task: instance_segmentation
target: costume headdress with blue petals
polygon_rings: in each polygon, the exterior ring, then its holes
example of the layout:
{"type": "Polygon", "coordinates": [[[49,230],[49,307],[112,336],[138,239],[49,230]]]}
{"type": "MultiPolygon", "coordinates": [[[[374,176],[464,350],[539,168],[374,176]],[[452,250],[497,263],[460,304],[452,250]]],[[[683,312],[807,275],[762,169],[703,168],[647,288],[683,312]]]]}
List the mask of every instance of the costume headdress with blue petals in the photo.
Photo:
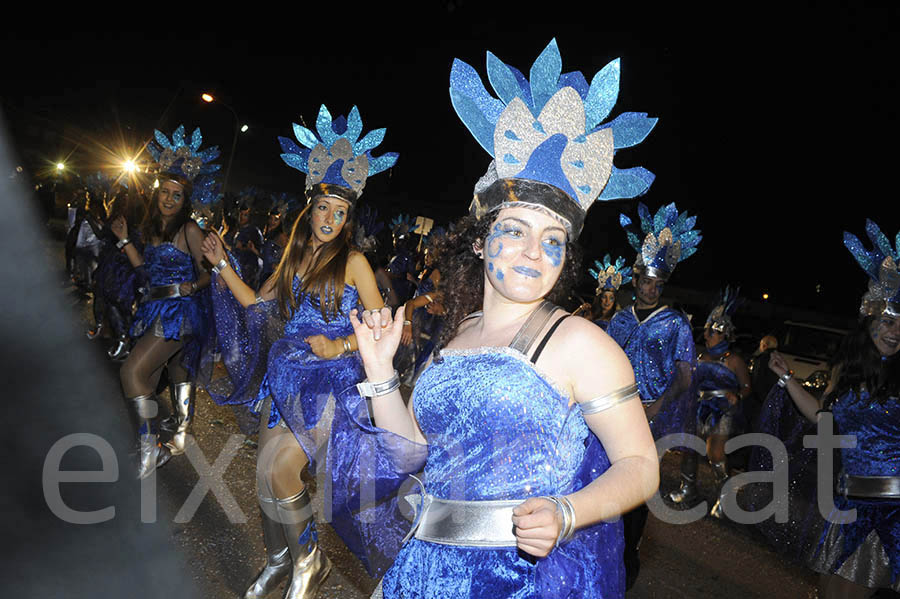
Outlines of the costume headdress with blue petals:
{"type": "Polygon", "coordinates": [[[631,281],[632,275],[632,271],[631,267],[627,267],[624,258],[618,256],[614,263],[608,253],[602,261],[594,261],[594,265],[597,270],[589,269],[589,273],[597,282],[596,295],[600,295],[604,291],[618,291],[622,284],[631,281]]]}
{"type": "Polygon", "coordinates": [[[405,213],[401,213],[393,218],[391,221],[391,230],[394,236],[399,239],[403,239],[408,235],[416,231],[418,227],[413,218],[405,213]]]}
{"type": "Polygon", "coordinates": [[[634,227],[630,218],[624,214],[619,214],[620,225],[625,229],[629,243],[638,253],[634,268],[635,273],[667,280],[674,270],[677,264],[694,254],[701,239],[700,231],[693,228],[696,222],[696,217],[689,217],[687,212],[678,213],[675,203],[661,207],[655,215],[651,215],[648,209],[643,203],[639,203],[638,210],[640,221],[640,234],[634,227]]]}
{"type": "Polygon", "coordinates": [[[724,334],[727,340],[733,341],[735,337],[735,327],[732,320],[733,315],[742,302],[739,296],[740,289],[727,286],[724,290],[719,293],[716,302],[706,321],[705,326],[717,332],[724,334]]]}
{"type": "Polygon", "coordinates": [[[548,208],[568,222],[570,235],[580,233],[586,212],[594,201],[637,197],[646,192],[655,176],[642,167],[619,170],[612,165],[615,152],[642,142],[657,123],[657,118],[648,118],[646,113],[625,112],[609,123],[601,124],[610,114],[618,96],[620,64],[618,59],[612,61],[594,76],[589,85],[581,72],[562,73],[562,60],[554,38],[532,65],[528,79],[518,70],[504,63],[491,53],[487,52],[487,74],[497,98],[488,93],[475,69],[460,60],[454,60],[450,77],[451,101],[459,117],[482,146],[494,159],[486,174],[478,182],[470,211],[479,218],[488,212],[517,201],[548,208]]]}
{"type": "Polygon", "coordinates": [[[180,174],[193,183],[193,191],[190,199],[194,206],[210,206],[220,200],[219,187],[212,176],[222,166],[213,162],[220,154],[218,147],[214,146],[201,151],[202,135],[199,127],[194,130],[188,143],[185,138],[185,128],[181,124],[172,134],[171,142],[160,130],[154,130],[154,139],[146,146],[158,165],[160,175],[171,174],[180,174]]]}
{"type": "Polygon", "coordinates": [[[294,123],[293,127],[294,133],[302,148],[288,138],[278,137],[283,152],[281,156],[286,164],[307,174],[305,186],[308,198],[324,195],[332,195],[353,203],[361,194],[369,176],[385,171],[396,163],[399,155],[395,152],[389,152],[375,158],[370,152],[382,142],[386,132],[384,128],[373,130],[360,139],[363,127],[358,108],[354,106],[347,117],[339,116],[333,120],[324,103],[320,108],[316,124],[316,132],[294,123]]]}
{"type": "Polygon", "coordinates": [[[865,228],[867,235],[873,246],[871,250],[867,250],[857,237],[847,232],[843,234],[844,244],[870,278],[868,290],[862,299],[860,310],[861,316],[884,314],[900,318],[900,233],[897,234],[893,248],[890,241],[873,221],[867,219],[865,228]]]}

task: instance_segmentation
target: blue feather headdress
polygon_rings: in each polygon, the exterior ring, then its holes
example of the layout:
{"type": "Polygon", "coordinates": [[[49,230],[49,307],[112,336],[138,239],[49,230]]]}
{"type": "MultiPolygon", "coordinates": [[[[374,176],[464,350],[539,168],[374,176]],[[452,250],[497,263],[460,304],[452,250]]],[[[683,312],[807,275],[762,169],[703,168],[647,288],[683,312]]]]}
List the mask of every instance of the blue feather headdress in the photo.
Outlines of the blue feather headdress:
{"type": "Polygon", "coordinates": [[[735,337],[735,327],[733,323],[732,318],[737,309],[742,304],[742,299],[739,297],[740,289],[727,286],[724,290],[719,293],[715,304],[706,321],[705,326],[717,332],[724,334],[727,340],[733,341],[735,337]]]}
{"type": "Polygon", "coordinates": [[[160,130],[154,130],[154,139],[147,146],[149,152],[157,163],[160,175],[171,174],[180,174],[193,183],[193,190],[190,200],[195,207],[211,206],[221,200],[219,187],[212,175],[221,169],[221,165],[212,162],[220,155],[218,147],[214,146],[201,151],[202,135],[199,127],[193,131],[190,141],[186,141],[184,125],[180,125],[172,134],[171,142],[160,130]]]}
{"type": "Polygon", "coordinates": [[[391,229],[394,236],[401,239],[414,232],[419,226],[415,224],[415,220],[407,214],[401,213],[393,218],[391,221],[391,229]]]}
{"type": "Polygon", "coordinates": [[[597,282],[596,295],[600,295],[604,291],[609,290],[614,292],[619,290],[622,284],[630,282],[632,277],[632,268],[625,266],[625,259],[621,257],[617,257],[614,263],[608,253],[604,258],[602,262],[594,260],[594,265],[597,270],[589,269],[590,274],[597,282]]]}
{"type": "Polygon", "coordinates": [[[384,128],[373,130],[360,139],[363,127],[358,108],[354,106],[347,117],[341,116],[333,119],[326,106],[321,105],[316,124],[316,133],[294,122],[293,127],[294,133],[302,148],[288,138],[278,137],[283,152],[281,156],[285,163],[307,175],[305,186],[308,198],[320,195],[332,195],[353,203],[361,195],[368,177],[386,170],[395,164],[399,155],[395,152],[389,152],[375,158],[371,153],[383,140],[386,132],[384,128]]]}
{"type": "Polygon", "coordinates": [[[635,273],[667,280],[678,263],[694,254],[701,239],[700,231],[693,228],[696,222],[696,217],[689,217],[686,212],[678,213],[675,203],[661,207],[653,217],[644,203],[639,203],[638,210],[640,221],[640,234],[635,228],[630,218],[624,214],[619,214],[620,225],[625,229],[629,243],[638,253],[634,268],[635,273]]]}
{"type": "Polygon", "coordinates": [[[860,312],[863,316],[885,313],[900,318],[900,233],[897,234],[893,248],[890,241],[873,221],[867,219],[865,228],[867,235],[873,246],[871,250],[867,250],[857,237],[847,232],[843,234],[844,244],[870,278],[868,290],[861,300],[860,312]]]}
{"type": "Polygon", "coordinates": [[[485,176],[478,182],[470,211],[478,218],[495,209],[518,201],[548,208],[567,221],[570,234],[577,236],[583,225],[585,213],[594,201],[630,198],[645,194],[655,175],[641,167],[619,170],[612,165],[616,151],[642,142],[658,121],[644,113],[626,112],[606,124],[600,123],[610,115],[618,95],[620,67],[619,59],[613,60],[594,76],[590,84],[581,72],[562,73],[562,59],[554,38],[532,65],[529,80],[518,70],[504,63],[491,53],[487,52],[487,75],[497,99],[488,93],[474,68],[458,59],[454,60],[450,76],[450,94],[454,109],[475,138],[494,159],[485,176]]]}

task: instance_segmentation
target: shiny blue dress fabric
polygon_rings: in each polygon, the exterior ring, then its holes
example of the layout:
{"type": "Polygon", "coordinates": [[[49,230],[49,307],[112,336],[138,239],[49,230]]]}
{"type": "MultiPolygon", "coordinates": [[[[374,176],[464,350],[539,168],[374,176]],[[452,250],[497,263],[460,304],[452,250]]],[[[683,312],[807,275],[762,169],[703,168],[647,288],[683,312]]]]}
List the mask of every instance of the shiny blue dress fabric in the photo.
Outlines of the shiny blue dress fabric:
{"type": "Polygon", "coordinates": [[[261,252],[262,268],[259,279],[260,286],[273,274],[279,263],[284,252],[284,247],[275,242],[272,238],[263,244],[261,252]]]}
{"type": "MultiPolygon", "coordinates": [[[[577,407],[569,407],[569,399],[517,351],[507,348],[487,348],[472,350],[442,350],[441,357],[423,370],[412,396],[419,426],[429,442],[424,484],[427,492],[439,498],[473,500],[525,499],[533,496],[567,494],[578,490],[604,472],[611,465],[602,447],[588,428],[577,407]]],[[[434,544],[413,538],[401,549],[396,561],[383,580],[384,598],[417,597],[433,599],[456,597],[487,598],[509,597],[526,598],[607,598],[624,596],[623,533],[620,520],[579,530],[571,541],[555,549],[544,559],[526,559],[513,548],[484,548],[434,544]]]]}
{"type": "Polygon", "coordinates": [[[607,331],[610,321],[611,320],[603,319],[597,319],[593,321],[593,322],[602,329],[602,330],[607,331]]]}
{"type": "MultiPolygon", "coordinates": [[[[424,306],[414,310],[412,320],[413,336],[416,347],[416,354],[413,366],[414,372],[414,380],[421,372],[434,350],[437,339],[441,332],[444,320],[441,316],[430,314],[424,306]]],[[[430,277],[420,283],[414,297],[419,297],[435,291],[435,285],[430,277]]]]}
{"type": "MultiPolygon", "coordinates": [[[[837,429],[841,435],[856,435],[856,448],[840,448],[841,462],[844,473],[853,476],[900,476],[900,400],[893,398],[883,403],[872,401],[867,392],[848,392],[833,403],[832,409],[837,429]]],[[[863,499],[838,496],[834,499],[837,510],[857,509],[856,521],[848,524],[826,523],[820,551],[834,568],[838,568],[864,543],[871,532],[875,531],[890,560],[892,586],[900,586],[900,500],[863,499]]]]}
{"type": "MultiPolygon", "coordinates": [[[[830,574],[835,573],[865,586],[888,586],[900,591],[900,501],[853,498],[834,496],[835,509],[843,511],[857,509],[857,518],[849,523],[828,522],[820,512],[817,501],[817,458],[815,448],[803,448],[803,436],[816,434],[816,425],[803,418],[784,389],[775,385],[767,398],[760,420],[760,432],[777,436],[785,445],[788,453],[789,493],[789,521],[778,524],[771,518],[755,526],[780,553],[819,572],[830,574]],[[887,563],[880,563],[876,557],[879,553],[875,544],[880,545],[887,557],[887,563]],[[874,530],[877,540],[869,536],[874,530]]],[[[870,401],[867,393],[848,392],[832,404],[836,434],[856,436],[857,447],[840,449],[840,463],[845,474],[861,476],[900,476],[900,401],[891,398],[883,404],[870,401]]],[[[742,489],[739,501],[744,509],[754,511],[766,506],[772,500],[771,484],[754,484],[742,489]]],[[[751,454],[749,471],[769,471],[774,464],[768,451],[759,448],[751,454]]],[[[833,472],[821,477],[833,488],[833,472]]]]}
{"type": "MultiPolygon", "coordinates": [[[[642,400],[657,400],[669,387],[676,372],[676,361],[689,363],[693,371],[696,365],[695,349],[690,324],[682,312],[666,307],[649,315],[643,322],[639,322],[632,308],[620,310],[612,318],[606,331],[623,349],[631,363],[642,400]]],[[[695,429],[696,413],[696,393],[694,376],[688,390],[670,400],[663,406],[649,424],[655,440],[673,433],[693,433],[695,429]]]]}
{"type": "MultiPolygon", "coordinates": [[[[698,392],[704,391],[725,390],[737,393],[740,388],[740,384],[735,373],[724,364],[717,361],[698,360],[694,376],[698,392]]],[[[714,397],[706,400],[698,400],[697,417],[698,429],[714,430],[723,416],[736,413],[737,406],[733,406],[726,397],[714,397]]]]}
{"type": "MultiPolygon", "coordinates": [[[[131,264],[126,254],[115,246],[117,240],[110,232],[109,236],[101,235],[102,245],[97,267],[94,273],[96,288],[102,294],[105,301],[115,305],[121,309],[127,308],[127,313],[131,313],[131,307],[137,298],[138,289],[142,281],[140,274],[142,269],[135,269],[131,264]]],[[[135,248],[140,253],[144,252],[139,237],[139,233],[135,231],[129,235],[135,248]]],[[[104,232],[109,229],[104,228],[104,232]]]]}
{"type": "MultiPolygon", "coordinates": [[[[165,340],[185,340],[182,362],[192,376],[196,374],[203,345],[207,342],[210,331],[209,324],[211,317],[208,290],[204,289],[190,296],[142,301],[136,311],[130,333],[131,337],[140,337],[149,331],[153,332],[154,324],[159,320],[165,340]]],[[[148,287],[163,286],[197,280],[192,256],[176,247],[174,243],[165,242],[158,245],[146,246],[143,253],[143,269],[146,275],[148,287]]]]}

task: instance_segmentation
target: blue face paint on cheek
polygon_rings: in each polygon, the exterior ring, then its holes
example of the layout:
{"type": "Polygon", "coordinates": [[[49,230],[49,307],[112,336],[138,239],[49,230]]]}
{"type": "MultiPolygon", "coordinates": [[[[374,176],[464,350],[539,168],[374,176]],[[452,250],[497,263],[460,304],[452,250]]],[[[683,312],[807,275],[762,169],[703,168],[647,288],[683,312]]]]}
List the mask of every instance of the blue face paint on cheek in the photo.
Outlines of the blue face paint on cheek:
{"type": "Polygon", "coordinates": [[[486,247],[487,253],[490,258],[495,258],[503,251],[503,245],[500,239],[504,233],[504,232],[499,225],[494,225],[492,233],[486,238],[486,247]]]}
{"type": "Polygon", "coordinates": [[[493,272],[494,268],[494,264],[492,263],[488,263],[488,270],[492,272],[493,272]]]}
{"type": "Polygon", "coordinates": [[[542,247],[545,254],[547,255],[548,259],[553,267],[558,267],[562,264],[563,249],[563,245],[554,245],[546,242],[542,242],[542,247]]]}
{"type": "Polygon", "coordinates": [[[344,219],[345,214],[341,213],[335,213],[334,216],[334,221],[336,225],[341,225],[344,219]]]}
{"type": "Polygon", "coordinates": [[[496,275],[498,280],[502,281],[504,278],[504,274],[502,270],[498,269],[497,270],[496,275]]]}

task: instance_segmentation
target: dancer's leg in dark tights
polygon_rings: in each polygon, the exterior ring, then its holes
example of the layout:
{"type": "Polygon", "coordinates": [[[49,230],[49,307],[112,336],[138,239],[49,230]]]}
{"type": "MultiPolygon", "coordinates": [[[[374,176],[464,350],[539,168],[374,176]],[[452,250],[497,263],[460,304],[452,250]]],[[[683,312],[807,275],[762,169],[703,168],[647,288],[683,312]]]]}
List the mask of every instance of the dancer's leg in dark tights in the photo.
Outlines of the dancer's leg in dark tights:
{"type": "Polygon", "coordinates": [[[162,369],[169,362],[170,376],[177,382],[187,381],[187,373],[180,367],[179,360],[171,360],[182,350],[183,342],[179,340],[166,340],[148,333],[141,337],[136,343],[120,370],[120,378],[124,393],[127,398],[153,394],[156,389],[162,369]]]}
{"type": "Polygon", "coordinates": [[[840,576],[832,574],[831,575],[821,574],[819,580],[819,595],[821,599],[865,599],[871,597],[875,590],[852,582],[840,576]]]}

